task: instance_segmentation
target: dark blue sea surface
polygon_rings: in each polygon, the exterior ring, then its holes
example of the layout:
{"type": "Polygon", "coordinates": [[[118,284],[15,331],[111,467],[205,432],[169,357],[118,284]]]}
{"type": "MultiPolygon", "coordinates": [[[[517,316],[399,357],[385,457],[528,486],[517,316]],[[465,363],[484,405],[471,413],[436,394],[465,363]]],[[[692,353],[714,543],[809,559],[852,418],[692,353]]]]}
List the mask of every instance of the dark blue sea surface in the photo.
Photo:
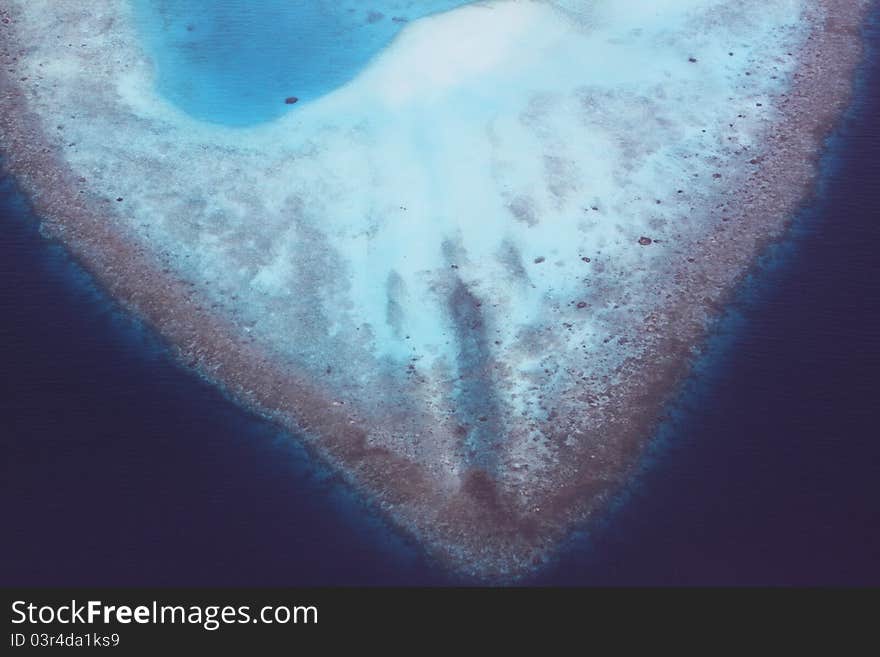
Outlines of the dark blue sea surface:
{"type": "Polygon", "coordinates": [[[0,506],[4,530],[0,548],[0,585],[97,584],[244,584],[428,582],[434,577],[423,564],[418,551],[388,529],[327,470],[311,460],[287,434],[239,409],[211,386],[177,364],[159,338],[105,296],[59,246],[43,239],[24,199],[7,176],[0,181],[0,439],[0,506]]]}
{"type": "MultiPolygon", "coordinates": [[[[8,177],[0,183],[0,520],[0,585],[167,585],[442,584],[455,582],[425,560],[418,547],[400,537],[331,474],[275,427],[250,415],[174,362],[162,341],[109,300],[59,246],[42,238],[26,202],[8,177]]],[[[540,584],[880,584],[880,433],[876,425],[880,355],[880,32],[876,18],[865,32],[872,49],[859,77],[857,99],[829,143],[820,188],[798,216],[785,242],[772,248],[733,300],[633,481],[609,511],[570,540],[552,565],[527,582],[540,584]]]]}

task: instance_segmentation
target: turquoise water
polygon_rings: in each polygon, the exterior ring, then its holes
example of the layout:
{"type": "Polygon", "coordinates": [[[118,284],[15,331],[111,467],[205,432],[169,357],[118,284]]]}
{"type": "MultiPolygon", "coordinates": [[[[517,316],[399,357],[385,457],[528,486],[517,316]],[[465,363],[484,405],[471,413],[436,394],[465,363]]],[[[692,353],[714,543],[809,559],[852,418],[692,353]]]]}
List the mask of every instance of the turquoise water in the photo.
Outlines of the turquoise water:
{"type": "Polygon", "coordinates": [[[470,3],[466,0],[343,0],[339,2],[328,0],[132,0],[148,51],[157,66],[159,91],[178,107],[199,120],[234,126],[247,126],[271,120],[329,92],[353,78],[374,57],[412,20],[470,3]],[[295,106],[284,101],[292,96],[299,100],[295,106]]]}

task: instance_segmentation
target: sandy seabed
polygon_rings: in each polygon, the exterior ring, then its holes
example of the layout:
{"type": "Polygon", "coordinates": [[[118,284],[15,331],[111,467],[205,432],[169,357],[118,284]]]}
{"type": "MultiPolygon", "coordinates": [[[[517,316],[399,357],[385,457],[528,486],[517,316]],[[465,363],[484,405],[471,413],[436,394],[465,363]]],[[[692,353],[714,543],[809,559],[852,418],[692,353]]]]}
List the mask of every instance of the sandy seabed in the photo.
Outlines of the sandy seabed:
{"type": "MultiPolygon", "coordinates": [[[[362,390],[341,362],[320,377],[312,365],[299,362],[206,292],[194,271],[181,267],[125,220],[126,203],[92,189],[90,180],[71,161],[70,144],[58,136],[65,121],[47,114],[53,87],[39,76],[27,3],[12,2],[0,7],[0,141],[6,166],[31,199],[47,236],[61,241],[113,297],[157,329],[184,362],[251,409],[282,424],[340,472],[397,526],[416,537],[434,559],[459,572],[490,580],[510,580],[542,564],[573,526],[595,513],[626,480],[715,317],[736,284],[769,241],[777,239],[812,189],[823,142],[850,99],[853,75],[861,55],[860,29],[869,1],[819,0],[808,4],[803,17],[806,34],[778,91],[768,102],[773,108],[772,120],[757,122],[750,146],[720,135],[715,165],[693,154],[695,171],[713,182],[656,201],[678,205],[674,212],[699,219],[700,230],[675,231],[658,224],[649,244],[638,244],[650,223],[626,238],[635,250],[663,249],[643,264],[649,274],[606,289],[621,300],[600,317],[604,331],[587,364],[571,359],[567,340],[578,312],[592,312],[575,298],[551,319],[519,328],[517,351],[496,354],[492,347],[490,299],[467,279],[467,256],[453,241],[442,245],[446,260],[431,284],[442,291],[459,363],[452,375],[408,366],[401,378],[380,371],[362,390]],[[529,376],[539,409],[518,425],[510,421],[506,404],[516,389],[515,354],[562,353],[553,367],[529,376]],[[535,456],[523,450],[534,441],[541,446],[535,456]],[[451,398],[457,400],[442,414],[436,410],[451,398]],[[505,440],[519,448],[501,448],[505,440]]],[[[527,227],[541,218],[527,202],[512,198],[509,220],[527,227]]],[[[83,19],[83,24],[113,32],[113,12],[83,19]]],[[[608,279],[618,271],[592,251],[580,265],[604,267],[608,279]]],[[[747,71],[748,76],[773,76],[775,66],[771,61],[747,71]]],[[[101,115],[86,102],[77,111],[96,121],[101,115]]],[[[518,252],[510,269],[518,270],[531,256],[518,252]]],[[[305,276],[299,285],[318,285],[305,276]]],[[[107,129],[127,130],[127,122],[107,129]]],[[[47,27],[45,40],[56,40],[47,27]]]]}

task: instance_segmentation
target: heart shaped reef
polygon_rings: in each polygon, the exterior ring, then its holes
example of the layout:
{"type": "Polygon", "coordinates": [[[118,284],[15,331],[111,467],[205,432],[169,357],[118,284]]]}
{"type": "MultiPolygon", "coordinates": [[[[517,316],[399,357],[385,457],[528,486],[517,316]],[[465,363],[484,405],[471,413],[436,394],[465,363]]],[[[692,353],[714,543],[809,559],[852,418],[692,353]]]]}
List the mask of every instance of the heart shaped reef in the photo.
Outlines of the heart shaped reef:
{"type": "Polygon", "coordinates": [[[31,196],[48,233],[62,240],[112,293],[155,326],[193,367],[255,410],[284,424],[442,562],[461,572],[497,580],[517,577],[544,561],[572,525],[595,511],[625,480],[717,309],[764,243],[777,236],[808,189],[820,140],[845,104],[859,53],[858,28],[868,2],[825,0],[504,1],[479,3],[412,22],[357,78],[269,123],[239,130],[198,122],[159,96],[152,59],[140,48],[129,3],[95,0],[84,9],[76,3],[12,0],[3,11],[0,134],[7,164],[31,196]]]}

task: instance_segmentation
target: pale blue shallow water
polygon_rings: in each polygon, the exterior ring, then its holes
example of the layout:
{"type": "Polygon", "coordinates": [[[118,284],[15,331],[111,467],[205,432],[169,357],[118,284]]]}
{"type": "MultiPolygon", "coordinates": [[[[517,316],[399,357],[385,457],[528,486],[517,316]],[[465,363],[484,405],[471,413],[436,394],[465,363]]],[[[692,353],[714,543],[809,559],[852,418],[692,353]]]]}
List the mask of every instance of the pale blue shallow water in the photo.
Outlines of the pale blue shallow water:
{"type": "Polygon", "coordinates": [[[246,126],[270,120],[298,107],[284,103],[288,97],[297,97],[300,104],[322,96],[350,80],[397,35],[409,21],[470,3],[466,0],[340,0],[132,0],[146,46],[157,67],[160,93],[189,114],[205,121],[235,126],[246,126]]]}

